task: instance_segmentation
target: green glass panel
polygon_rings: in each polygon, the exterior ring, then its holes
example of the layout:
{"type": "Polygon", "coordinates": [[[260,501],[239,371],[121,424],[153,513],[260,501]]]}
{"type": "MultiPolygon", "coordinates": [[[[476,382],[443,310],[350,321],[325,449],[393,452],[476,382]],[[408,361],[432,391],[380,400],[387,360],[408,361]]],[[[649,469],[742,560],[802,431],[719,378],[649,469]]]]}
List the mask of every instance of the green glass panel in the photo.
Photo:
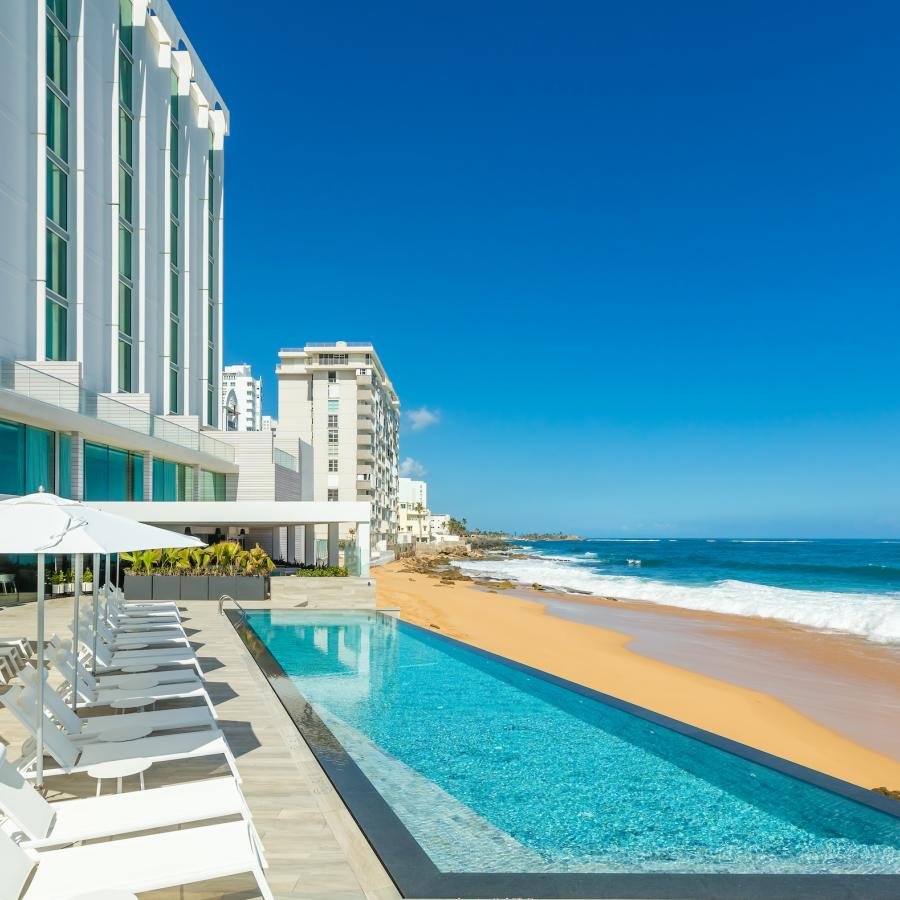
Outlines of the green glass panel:
{"type": "Polygon", "coordinates": [[[46,0],[47,9],[55,14],[58,20],[65,26],[67,26],[67,0],[46,0]]]}
{"type": "Polygon", "coordinates": [[[178,398],[178,370],[172,367],[169,372],[169,410],[170,414],[178,414],[179,409],[178,398]]]}
{"type": "Polygon", "coordinates": [[[108,500],[108,447],[90,442],[84,442],[84,500],[108,500]]]}
{"type": "Polygon", "coordinates": [[[211,298],[215,296],[214,283],[214,263],[211,258],[208,262],[208,287],[209,295],[211,298]]]}
{"type": "Polygon", "coordinates": [[[68,109],[64,102],[48,87],[46,99],[47,108],[46,113],[47,144],[48,148],[64,161],[68,161],[68,109]]]}
{"type": "Polygon", "coordinates": [[[179,285],[180,283],[178,271],[174,269],[170,269],[170,307],[172,315],[179,315],[180,300],[179,285]]]}
{"type": "Polygon", "coordinates": [[[164,499],[173,501],[177,499],[177,467],[175,463],[166,461],[164,468],[164,499]]]}
{"type": "Polygon", "coordinates": [[[129,286],[119,281],[119,311],[118,328],[121,333],[132,336],[132,291],[129,286]]]}
{"type": "Polygon", "coordinates": [[[212,131],[210,130],[208,134],[208,154],[209,172],[212,173],[215,171],[215,153],[213,149],[213,144],[214,140],[212,131]]]}
{"type": "Polygon", "coordinates": [[[207,333],[207,339],[211,344],[215,339],[214,320],[215,322],[214,308],[213,304],[209,302],[207,312],[208,312],[207,333]]]}
{"type": "Polygon", "coordinates": [[[120,107],[119,112],[119,154],[120,160],[126,163],[129,167],[133,166],[133,120],[126,110],[120,107]]]}
{"type": "Polygon", "coordinates": [[[54,23],[48,18],[46,22],[46,57],[47,75],[60,90],[67,95],[68,63],[68,45],[66,37],[54,23]]]}
{"type": "Polygon", "coordinates": [[[120,103],[129,110],[133,110],[132,101],[133,79],[133,62],[126,56],[124,52],[119,51],[119,95],[120,103]]]}
{"type": "Polygon", "coordinates": [[[108,452],[108,495],[106,499],[117,501],[124,501],[128,499],[128,452],[109,447],[108,452]]]}
{"type": "Polygon", "coordinates": [[[176,499],[181,502],[193,500],[193,473],[191,468],[183,464],[177,464],[176,483],[177,496],[176,499]]]}
{"type": "Polygon", "coordinates": [[[119,166],[119,213],[120,217],[129,223],[133,223],[133,187],[132,176],[124,167],[119,166]]]}
{"type": "Polygon", "coordinates": [[[130,490],[129,499],[136,501],[144,501],[144,486],[143,482],[144,460],[143,456],[136,454],[130,454],[130,490]]]}
{"type": "Polygon", "coordinates": [[[207,352],[207,371],[212,378],[215,369],[214,368],[214,348],[208,345],[207,352]]]}
{"type": "Polygon", "coordinates": [[[119,230],[119,273],[130,280],[132,277],[132,235],[130,230],[124,225],[120,223],[119,230]]]}
{"type": "Polygon", "coordinates": [[[65,172],[48,159],[47,164],[47,217],[64,230],[67,229],[67,176],[65,172]]]}
{"type": "Polygon", "coordinates": [[[207,424],[213,427],[215,427],[217,423],[217,410],[215,390],[214,387],[209,387],[207,391],[207,424]]]}
{"type": "Polygon", "coordinates": [[[210,215],[208,218],[208,256],[213,257],[215,243],[214,240],[214,218],[210,215]]]}
{"type": "Polygon", "coordinates": [[[118,390],[121,392],[132,392],[132,345],[126,341],[120,339],[118,343],[118,390]]]}
{"type": "Polygon", "coordinates": [[[174,71],[170,69],[170,90],[171,118],[177,123],[179,119],[179,112],[180,100],[178,92],[178,79],[174,71]]]}
{"type": "Polygon", "coordinates": [[[170,353],[171,361],[177,364],[179,360],[179,333],[178,322],[173,319],[170,319],[170,353]]]}
{"type": "Polygon", "coordinates": [[[120,0],[119,5],[120,41],[130,52],[133,48],[133,13],[132,0],[120,0]]]}
{"type": "Polygon", "coordinates": [[[46,287],[62,297],[67,297],[67,241],[51,229],[47,227],[46,234],[46,287]]]}
{"type": "Polygon", "coordinates": [[[211,214],[214,209],[214,202],[215,198],[214,189],[214,177],[211,170],[208,176],[208,192],[209,210],[211,214]]]}
{"type": "Polygon", "coordinates": [[[179,201],[179,177],[176,170],[170,168],[170,206],[173,216],[178,217],[180,208],[179,201]]]}
{"type": "Polygon", "coordinates": [[[174,220],[170,220],[170,264],[174,266],[178,266],[179,244],[179,230],[178,225],[174,220]]]}
{"type": "Polygon", "coordinates": [[[24,494],[25,482],[25,430],[23,425],[0,420],[0,493],[19,495],[24,494]]]}
{"type": "Polygon", "coordinates": [[[25,426],[25,493],[33,493],[42,488],[46,491],[55,492],[55,433],[51,431],[25,426]]]}
{"type": "Polygon", "coordinates": [[[47,360],[67,360],[67,311],[65,307],[48,298],[46,304],[46,335],[45,348],[47,360]]]}
{"type": "Polygon", "coordinates": [[[65,433],[58,434],[58,449],[59,457],[58,480],[57,491],[58,495],[67,498],[71,498],[72,494],[71,465],[71,450],[72,440],[70,435],[65,433]]]}
{"type": "Polygon", "coordinates": [[[179,134],[178,127],[175,121],[170,121],[170,164],[177,169],[180,157],[179,152],[179,134]]]}
{"type": "Polygon", "coordinates": [[[154,458],[152,462],[152,497],[153,501],[160,501],[164,500],[164,461],[158,458],[154,458]]]}

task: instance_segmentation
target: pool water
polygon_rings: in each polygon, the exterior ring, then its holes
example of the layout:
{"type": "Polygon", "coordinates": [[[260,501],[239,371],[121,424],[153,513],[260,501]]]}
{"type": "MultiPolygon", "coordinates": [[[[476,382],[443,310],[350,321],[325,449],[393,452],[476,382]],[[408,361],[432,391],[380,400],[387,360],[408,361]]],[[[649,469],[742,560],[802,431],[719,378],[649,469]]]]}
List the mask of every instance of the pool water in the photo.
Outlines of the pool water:
{"type": "Polygon", "coordinates": [[[715,747],[381,615],[259,611],[247,613],[248,622],[293,683],[442,872],[675,873],[900,873],[900,819],[715,747]]]}

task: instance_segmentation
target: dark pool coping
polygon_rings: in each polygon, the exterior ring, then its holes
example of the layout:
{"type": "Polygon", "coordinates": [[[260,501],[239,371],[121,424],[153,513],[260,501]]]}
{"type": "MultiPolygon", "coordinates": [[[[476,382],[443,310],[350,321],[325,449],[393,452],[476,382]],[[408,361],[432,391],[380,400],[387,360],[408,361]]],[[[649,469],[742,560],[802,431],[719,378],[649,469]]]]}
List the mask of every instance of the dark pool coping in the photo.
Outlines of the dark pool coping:
{"type": "MultiPolygon", "coordinates": [[[[890,875],[696,874],[442,873],[312,708],[240,613],[229,609],[225,612],[325,773],[404,898],[617,898],[621,900],[678,900],[724,898],[755,900],[857,898],[861,900],[892,900],[900,895],[900,876],[890,875]]],[[[469,651],[744,758],[899,818],[900,804],[881,795],[698,728],[421,627],[403,621],[404,627],[469,651]]]]}

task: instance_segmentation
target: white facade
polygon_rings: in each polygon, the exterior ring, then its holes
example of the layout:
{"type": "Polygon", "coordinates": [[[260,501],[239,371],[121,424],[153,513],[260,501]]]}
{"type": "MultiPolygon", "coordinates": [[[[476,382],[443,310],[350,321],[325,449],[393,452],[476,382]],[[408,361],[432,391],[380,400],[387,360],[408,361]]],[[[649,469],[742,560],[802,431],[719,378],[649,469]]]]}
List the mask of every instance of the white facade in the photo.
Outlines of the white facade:
{"type": "Polygon", "coordinates": [[[374,549],[383,550],[396,543],[398,532],[398,479],[399,400],[372,344],[340,342],[324,344],[310,343],[300,349],[281,349],[276,373],[278,380],[278,424],[277,445],[299,455],[303,498],[318,501],[360,500],[372,503],[371,536],[374,549]]]}
{"type": "Polygon", "coordinates": [[[427,502],[427,482],[400,476],[398,492],[398,530],[400,543],[428,542],[430,538],[429,519],[430,514],[427,502]]]}
{"type": "Polygon", "coordinates": [[[264,414],[261,418],[261,429],[264,431],[271,431],[273,435],[277,435],[278,421],[272,417],[264,414]]]}
{"type": "Polygon", "coordinates": [[[223,370],[221,378],[221,395],[223,428],[228,431],[262,431],[261,380],[253,377],[251,366],[244,364],[231,366],[226,366],[223,370]]]}

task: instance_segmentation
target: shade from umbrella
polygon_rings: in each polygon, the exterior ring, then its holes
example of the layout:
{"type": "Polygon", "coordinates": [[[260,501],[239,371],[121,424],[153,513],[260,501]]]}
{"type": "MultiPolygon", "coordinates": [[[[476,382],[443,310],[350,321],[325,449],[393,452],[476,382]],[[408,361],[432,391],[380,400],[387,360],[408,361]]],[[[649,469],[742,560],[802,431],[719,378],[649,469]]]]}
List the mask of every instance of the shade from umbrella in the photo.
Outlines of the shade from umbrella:
{"type": "MultiPolygon", "coordinates": [[[[38,625],[37,658],[39,672],[36,735],[36,784],[42,786],[43,763],[44,617],[44,554],[95,554],[95,572],[97,555],[138,550],[205,546],[204,542],[194,537],[152,526],[93,508],[80,502],[42,491],[0,502],[0,554],[37,554],[38,625]]],[[[75,639],[73,652],[77,654],[78,601],[81,587],[76,586],[75,639]]],[[[97,606],[95,589],[94,594],[95,632],[97,606]]],[[[77,683],[73,688],[73,695],[77,695],[77,683]]]]}

